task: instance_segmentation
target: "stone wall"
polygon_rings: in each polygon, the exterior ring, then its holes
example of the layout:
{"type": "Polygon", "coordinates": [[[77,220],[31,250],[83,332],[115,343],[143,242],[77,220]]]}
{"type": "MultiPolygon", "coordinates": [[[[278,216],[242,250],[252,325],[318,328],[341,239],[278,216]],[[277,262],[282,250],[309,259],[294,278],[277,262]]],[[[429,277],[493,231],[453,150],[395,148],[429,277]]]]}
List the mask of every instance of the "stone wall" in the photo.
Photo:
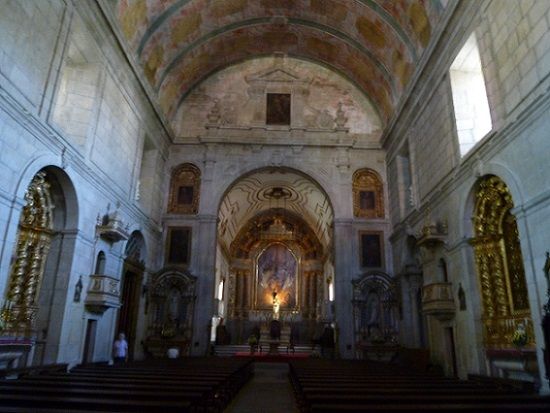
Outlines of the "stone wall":
{"type": "MultiPolygon", "coordinates": [[[[536,339],[540,379],[546,387],[542,357],[543,338],[540,327],[541,307],[545,300],[546,283],[542,269],[546,250],[550,249],[548,212],[550,208],[550,177],[548,141],[550,98],[548,25],[550,14],[550,4],[544,1],[528,1],[512,2],[505,7],[498,1],[460,3],[447,29],[445,47],[436,48],[427,67],[384,141],[387,153],[393,231],[392,241],[395,270],[407,279],[410,266],[415,264],[408,240],[412,236],[418,238],[422,228],[428,223],[443,222],[449,227],[445,243],[421,258],[424,286],[437,281],[437,262],[441,257],[446,260],[454,298],[458,304],[457,295],[460,283],[465,292],[468,311],[458,311],[452,320],[442,323],[428,316],[429,341],[433,361],[442,365],[447,372],[451,372],[450,347],[445,341],[444,328],[454,328],[459,373],[463,377],[468,373],[487,372],[487,359],[483,350],[481,327],[481,304],[472,248],[467,241],[473,234],[471,218],[473,211],[472,189],[478,178],[488,174],[498,175],[510,187],[515,207],[513,211],[517,218],[536,339]],[[459,152],[448,71],[451,63],[463,44],[474,30],[477,35],[494,129],[462,158],[459,152]],[[406,198],[398,165],[400,155],[407,146],[410,151],[414,206],[408,212],[398,207],[400,198],[406,198]]],[[[410,345],[419,345],[410,320],[404,328],[412,333],[403,339],[410,345]]]]}
{"type": "MultiPolygon", "coordinates": [[[[13,256],[24,192],[34,175],[42,168],[50,166],[60,178],[67,205],[67,222],[62,231],[65,244],[56,275],[56,300],[52,311],[49,331],[39,333],[39,340],[44,339],[46,348],[42,362],[81,362],[87,318],[98,319],[94,360],[109,360],[118,310],[110,309],[100,316],[89,313],[84,307],[90,274],[94,272],[97,254],[101,249],[106,255],[106,274],[120,279],[125,242],[110,243],[96,236],[96,217],[117,208],[120,217],[130,231],[139,230],[145,238],[150,259],[145,264],[147,268],[155,267],[160,234],[156,187],[162,188],[162,168],[167,155],[168,137],[114,38],[96,5],[91,2],[59,1],[3,1],[0,19],[0,146],[0,231],[3,240],[0,252],[0,296],[4,296],[13,256]],[[80,302],[73,302],[74,287],[81,276],[84,288],[80,302]],[[139,179],[143,182],[142,190],[150,192],[136,201],[136,189],[139,179]],[[140,171],[140,162],[145,146],[145,167],[140,171]]],[[[137,355],[142,350],[136,337],[137,355]]]]}

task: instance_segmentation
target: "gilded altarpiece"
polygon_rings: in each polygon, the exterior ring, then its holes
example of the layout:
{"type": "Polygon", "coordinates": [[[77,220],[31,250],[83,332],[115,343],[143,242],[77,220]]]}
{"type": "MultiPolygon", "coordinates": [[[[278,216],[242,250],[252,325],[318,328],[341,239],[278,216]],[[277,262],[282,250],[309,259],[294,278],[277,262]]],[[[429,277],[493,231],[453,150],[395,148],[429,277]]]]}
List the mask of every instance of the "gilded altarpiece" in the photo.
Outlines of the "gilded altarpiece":
{"type": "Polygon", "coordinates": [[[40,171],[32,180],[25,193],[25,203],[21,215],[14,262],[11,269],[6,298],[6,303],[2,311],[2,319],[4,323],[4,329],[1,333],[5,336],[32,337],[38,307],[37,300],[45,265],[53,234],[53,206],[50,191],[50,186],[46,172],[40,171]]]}
{"type": "Polygon", "coordinates": [[[353,202],[354,216],[364,218],[384,218],[383,185],[379,175],[371,169],[365,168],[356,171],[353,176],[353,185],[352,189],[353,193],[353,202]]]}
{"type": "Polygon", "coordinates": [[[227,324],[232,331],[234,342],[239,342],[246,338],[253,327],[269,320],[273,313],[273,293],[277,292],[277,299],[280,303],[281,320],[284,324],[298,326],[303,337],[309,340],[313,330],[313,324],[321,314],[321,305],[319,301],[323,299],[322,263],[325,258],[321,244],[307,224],[297,216],[275,209],[252,219],[239,233],[232,244],[230,252],[231,266],[229,281],[228,317],[227,324]]]}
{"type": "Polygon", "coordinates": [[[527,333],[529,347],[534,346],[534,334],[520,244],[516,219],[510,211],[514,206],[511,194],[505,183],[496,176],[489,176],[479,182],[475,200],[475,207],[473,220],[475,237],[470,241],[474,249],[483,306],[484,343],[489,348],[500,349],[514,347],[512,340],[515,331],[523,327],[527,333]]]}

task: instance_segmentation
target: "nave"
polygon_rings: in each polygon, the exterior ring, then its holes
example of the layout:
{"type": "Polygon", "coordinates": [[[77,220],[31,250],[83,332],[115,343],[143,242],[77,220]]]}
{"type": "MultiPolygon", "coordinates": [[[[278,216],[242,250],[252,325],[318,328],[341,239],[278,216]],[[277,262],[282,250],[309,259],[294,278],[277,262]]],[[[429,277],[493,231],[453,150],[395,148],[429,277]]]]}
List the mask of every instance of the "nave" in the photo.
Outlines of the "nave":
{"type": "Polygon", "coordinates": [[[24,413],[158,412],[169,413],[204,412],[249,413],[294,412],[309,413],[354,412],[548,412],[550,408],[550,396],[535,395],[535,388],[531,383],[518,380],[470,376],[468,380],[444,377],[438,371],[401,361],[387,362],[334,360],[314,358],[274,362],[270,363],[254,362],[252,357],[211,357],[205,358],[158,359],[118,365],[98,364],[80,365],[67,371],[67,365],[55,365],[0,372],[3,378],[0,382],[0,413],[24,413]]]}

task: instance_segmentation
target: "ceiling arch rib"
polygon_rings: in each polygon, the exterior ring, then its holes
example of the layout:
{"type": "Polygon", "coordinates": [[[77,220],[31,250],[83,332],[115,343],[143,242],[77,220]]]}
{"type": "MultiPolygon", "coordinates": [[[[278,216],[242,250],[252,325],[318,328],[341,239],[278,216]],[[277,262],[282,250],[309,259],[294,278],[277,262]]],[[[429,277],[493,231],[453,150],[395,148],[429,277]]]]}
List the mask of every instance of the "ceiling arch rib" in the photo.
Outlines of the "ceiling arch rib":
{"type": "Polygon", "coordinates": [[[159,90],[159,99],[161,106],[170,119],[176,112],[178,99],[203,79],[208,74],[242,60],[252,57],[280,52],[314,61],[318,61],[336,69],[354,81],[370,98],[377,107],[382,117],[387,120],[397,99],[396,95],[392,93],[392,88],[378,68],[363,54],[332,36],[297,26],[288,26],[285,32],[276,27],[263,25],[245,28],[217,37],[206,44],[191,51],[188,58],[181,61],[177,68],[174,68],[159,90]]]}
{"type": "Polygon", "coordinates": [[[318,184],[309,177],[293,171],[279,168],[260,170],[241,178],[230,187],[221,202],[219,209],[219,234],[220,242],[228,248],[246,223],[263,212],[271,210],[286,210],[300,217],[307,223],[323,246],[328,249],[332,238],[332,230],[333,212],[331,203],[328,197],[318,184]],[[285,196],[278,198],[268,196],[275,190],[283,192],[285,196]]]}
{"type": "MultiPolygon", "coordinates": [[[[407,48],[415,61],[421,44],[417,39],[418,36],[410,23],[411,19],[424,9],[428,9],[424,13],[430,21],[435,21],[442,9],[440,0],[396,2],[392,1],[356,0],[341,0],[337,1],[317,0],[306,0],[304,1],[293,1],[292,7],[277,7],[276,2],[258,2],[255,9],[264,13],[269,12],[293,12],[296,17],[298,12],[317,16],[322,19],[347,15],[370,14],[379,17],[407,48]]],[[[126,28],[125,32],[137,55],[140,56],[150,40],[156,33],[170,23],[171,19],[183,9],[187,7],[199,6],[206,10],[205,15],[212,16],[213,2],[207,2],[199,0],[179,0],[172,2],[161,1],[138,4],[124,0],[119,0],[118,5],[118,13],[126,28]]],[[[232,9],[228,8],[227,15],[243,14],[246,6],[246,1],[230,0],[234,5],[232,9]]]]}
{"type": "MultiPolygon", "coordinates": [[[[249,27],[265,25],[273,25],[271,17],[262,17],[233,23],[229,25],[214,30],[188,44],[184,45],[179,49],[177,54],[163,67],[161,66],[150,71],[153,75],[149,80],[155,87],[157,91],[160,87],[166,78],[190,52],[218,36],[228,34],[233,31],[240,29],[245,29],[249,27]]],[[[296,19],[288,19],[288,24],[302,26],[309,29],[323,33],[329,34],[342,41],[359,52],[368,57],[384,77],[390,86],[393,94],[402,87],[404,82],[402,81],[395,84],[391,71],[394,70],[393,66],[401,64],[407,64],[400,61],[382,61],[367,48],[359,42],[346,34],[324,25],[309,21],[296,19]]]]}

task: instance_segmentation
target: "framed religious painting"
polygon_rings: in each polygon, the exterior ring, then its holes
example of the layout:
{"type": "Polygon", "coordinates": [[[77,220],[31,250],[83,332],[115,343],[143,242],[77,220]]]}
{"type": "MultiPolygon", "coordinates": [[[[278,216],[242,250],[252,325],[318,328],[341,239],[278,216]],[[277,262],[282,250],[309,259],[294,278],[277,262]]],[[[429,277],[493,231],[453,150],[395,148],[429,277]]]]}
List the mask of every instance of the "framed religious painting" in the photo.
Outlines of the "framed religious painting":
{"type": "Polygon", "coordinates": [[[259,253],[256,259],[256,269],[257,279],[255,291],[256,291],[256,308],[263,309],[272,309],[275,297],[277,297],[281,309],[292,309],[298,306],[297,276],[298,274],[298,260],[292,251],[285,245],[281,243],[273,243],[259,253]]]}
{"type": "Polygon", "coordinates": [[[169,227],[167,237],[166,260],[166,264],[171,265],[188,265],[190,260],[191,246],[191,227],[169,227]]]}
{"type": "Polygon", "coordinates": [[[266,118],[266,125],[290,125],[291,121],[291,95],[282,93],[267,93],[266,118]]]}
{"type": "Polygon", "coordinates": [[[200,193],[201,174],[199,169],[194,165],[186,163],[175,168],[172,172],[170,187],[170,192],[168,204],[168,212],[179,214],[194,214],[198,213],[200,193]]]}
{"type": "Polygon", "coordinates": [[[383,236],[383,232],[377,231],[359,231],[359,240],[360,264],[361,268],[384,268],[383,236]]]}
{"type": "Polygon", "coordinates": [[[363,168],[355,172],[353,176],[353,200],[354,216],[362,218],[384,218],[383,185],[379,174],[373,170],[368,168],[363,168]]]}

